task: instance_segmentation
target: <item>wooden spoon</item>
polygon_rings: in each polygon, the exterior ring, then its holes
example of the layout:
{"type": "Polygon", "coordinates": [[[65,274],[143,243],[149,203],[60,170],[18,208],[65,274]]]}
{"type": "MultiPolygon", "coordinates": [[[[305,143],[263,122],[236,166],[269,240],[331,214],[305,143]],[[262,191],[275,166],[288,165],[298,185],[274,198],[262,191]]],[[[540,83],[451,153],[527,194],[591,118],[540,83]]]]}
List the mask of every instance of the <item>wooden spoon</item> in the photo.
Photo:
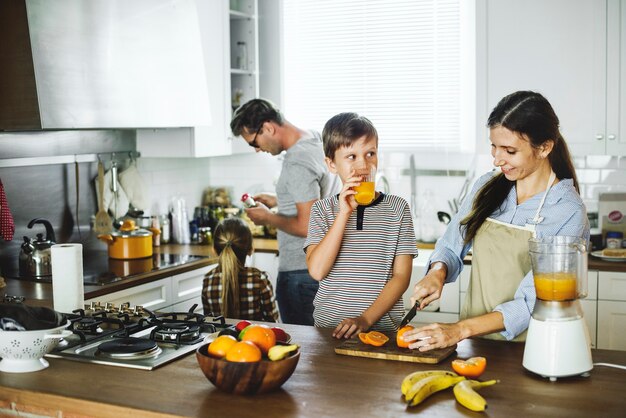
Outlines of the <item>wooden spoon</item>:
{"type": "Polygon", "coordinates": [[[98,189],[99,193],[98,206],[98,212],[96,213],[94,229],[97,234],[107,234],[111,232],[112,228],[112,221],[105,209],[103,201],[104,185],[104,169],[103,165],[100,160],[98,163],[98,189]]]}

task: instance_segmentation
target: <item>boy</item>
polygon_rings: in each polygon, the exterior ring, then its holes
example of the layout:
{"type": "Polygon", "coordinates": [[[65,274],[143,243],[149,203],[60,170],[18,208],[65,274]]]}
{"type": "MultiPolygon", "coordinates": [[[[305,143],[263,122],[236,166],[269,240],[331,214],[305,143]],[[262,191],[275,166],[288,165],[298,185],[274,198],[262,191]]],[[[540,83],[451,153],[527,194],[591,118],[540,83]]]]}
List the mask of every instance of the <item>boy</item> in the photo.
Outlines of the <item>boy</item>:
{"type": "Polygon", "coordinates": [[[405,200],[399,197],[376,192],[374,200],[369,205],[359,205],[356,201],[354,188],[360,185],[363,172],[377,166],[378,133],[372,123],[366,118],[354,113],[341,113],[330,119],[325,125],[322,136],[326,163],[330,171],[338,175],[344,184],[339,194],[318,201],[312,205],[307,238],[304,245],[309,273],[320,285],[314,304],[314,326],[335,328],[333,334],[334,338],[347,338],[371,328],[379,331],[395,332],[404,313],[402,297],[408,286],[412,269],[412,259],[417,256],[416,242],[408,204],[405,200]]]}

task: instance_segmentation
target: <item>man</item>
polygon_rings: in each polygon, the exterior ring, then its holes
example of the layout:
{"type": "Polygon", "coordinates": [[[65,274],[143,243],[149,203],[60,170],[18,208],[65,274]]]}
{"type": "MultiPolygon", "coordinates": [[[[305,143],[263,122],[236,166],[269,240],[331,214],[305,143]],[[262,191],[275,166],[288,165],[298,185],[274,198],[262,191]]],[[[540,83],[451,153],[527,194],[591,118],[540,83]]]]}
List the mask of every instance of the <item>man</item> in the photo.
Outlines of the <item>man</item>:
{"type": "Polygon", "coordinates": [[[279,271],[276,287],[276,296],[282,321],[286,323],[313,325],[313,300],[320,284],[308,274],[303,246],[307,233],[311,207],[315,201],[339,192],[340,188],[339,179],[329,172],[324,160],[324,155],[320,133],[303,130],[290,123],[272,103],[263,99],[252,99],[237,109],[231,122],[231,129],[234,135],[240,136],[258,152],[266,152],[272,155],[278,155],[285,151],[281,173],[276,186],[276,194],[262,194],[254,196],[258,206],[246,210],[248,216],[256,225],[268,225],[277,228],[279,248],[279,271]],[[278,212],[274,213],[268,209],[278,206],[278,212]]]}

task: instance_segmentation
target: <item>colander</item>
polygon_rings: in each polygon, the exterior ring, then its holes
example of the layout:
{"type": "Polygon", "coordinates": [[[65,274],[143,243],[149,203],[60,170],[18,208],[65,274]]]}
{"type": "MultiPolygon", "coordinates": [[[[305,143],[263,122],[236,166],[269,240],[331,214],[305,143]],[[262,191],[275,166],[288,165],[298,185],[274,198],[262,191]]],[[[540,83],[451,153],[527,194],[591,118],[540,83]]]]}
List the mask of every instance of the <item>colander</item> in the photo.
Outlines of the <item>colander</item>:
{"type": "Polygon", "coordinates": [[[50,364],[42,357],[57,346],[60,340],[72,334],[71,330],[64,330],[71,324],[68,320],[64,325],[50,329],[26,331],[4,331],[0,330],[0,371],[4,372],[19,373],[38,371],[47,368],[50,364]]]}

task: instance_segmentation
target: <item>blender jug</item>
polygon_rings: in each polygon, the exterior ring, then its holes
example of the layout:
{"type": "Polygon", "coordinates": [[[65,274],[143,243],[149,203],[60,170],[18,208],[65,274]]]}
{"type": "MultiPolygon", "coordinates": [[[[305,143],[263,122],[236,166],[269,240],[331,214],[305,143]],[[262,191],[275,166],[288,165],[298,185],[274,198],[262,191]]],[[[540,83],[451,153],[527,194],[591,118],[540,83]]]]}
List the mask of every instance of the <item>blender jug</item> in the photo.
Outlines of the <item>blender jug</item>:
{"type": "Polygon", "coordinates": [[[533,272],[537,298],[546,301],[569,301],[586,297],[587,293],[587,242],[583,238],[568,236],[548,236],[541,238],[530,238],[529,243],[529,250],[533,272]]]}

